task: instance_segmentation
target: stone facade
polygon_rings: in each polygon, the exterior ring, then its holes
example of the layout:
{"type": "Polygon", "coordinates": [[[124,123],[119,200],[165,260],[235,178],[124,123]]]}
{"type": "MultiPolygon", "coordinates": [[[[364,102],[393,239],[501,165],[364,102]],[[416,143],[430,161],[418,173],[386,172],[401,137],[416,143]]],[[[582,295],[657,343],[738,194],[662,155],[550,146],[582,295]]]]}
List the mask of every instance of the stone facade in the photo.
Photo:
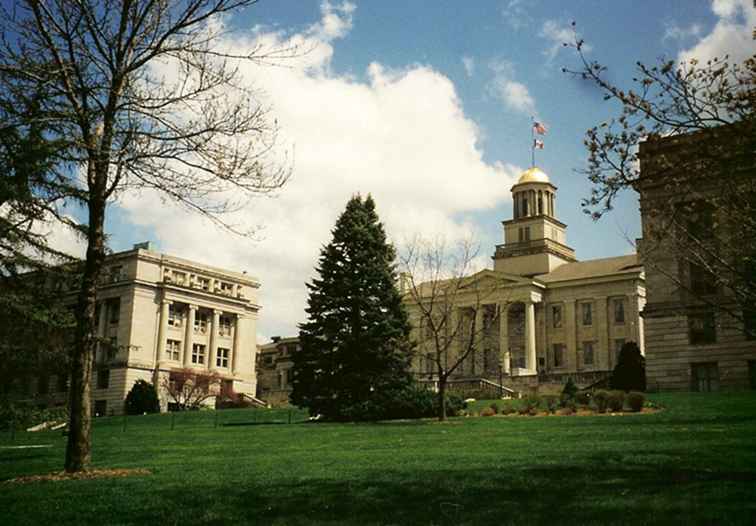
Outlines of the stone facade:
{"type": "Polygon", "coordinates": [[[753,239],[747,240],[746,247],[733,242],[728,229],[742,229],[737,214],[733,214],[723,189],[753,184],[755,178],[752,154],[750,162],[725,162],[726,168],[714,165],[722,153],[734,151],[733,145],[743,134],[726,127],[694,134],[649,140],[640,145],[641,175],[636,187],[640,194],[643,239],[639,240],[639,252],[645,263],[648,297],[642,314],[645,323],[647,382],[649,390],[688,391],[738,390],[756,387],[756,340],[747,337],[743,322],[731,314],[741,308],[727,301],[733,290],[718,286],[704,274],[703,287],[696,283],[697,277],[691,266],[695,261],[686,248],[681,222],[691,219],[673,217],[681,210],[688,210],[700,203],[712,206],[708,234],[716,247],[716,257],[723,259],[725,265],[738,265],[744,250],[753,250],[753,239]],[[722,150],[717,150],[719,144],[725,144],[722,150]]]}
{"type": "MultiPolygon", "coordinates": [[[[93,412],[100,415],[123,414],[125,396],[137,380],[142,379],[157,385],[163,411],[167,409],[169,401],[162,387],[173,369],[193,369],[217,375],[223,385],[218,388],[254,396],[256,389],[256,326],[259,308],[256,299],[259,282],[245,274],[233,272],[154,252],[144,243],[131,250],[107,256],[97,295],[97,336],[109,344],[98,349],[95,356],[92,386],[93,412]]],[[[65,398],[65,383],[54,377],[44,379],[48,385],[48,395],[52,400],[65,398]]]]}
{"type": "MultiPolygon", "coordinates": [[[[557,189],[540,169],[534,168],[525,172],[513,188],[513,219],[504,221],[504,244],[497,246],[493,258],[493,268],[465,278],[465,292],[455,296],[453,319],[474,311],[479,317],[475,326],[484,328],[475,349],[456,372],[455,378],[484,379],[518,391],[557,391],[571,377],[581,386],[591,385],[607,378],[617,361],[619,349],[625,342],[634,341],[643,349],[643,321],[639,315],[645,300],[645,281],[643,271],[636,254],[578,262],[574,252],[566,243],[566,226],[555,218],[557,189]]],[[[429,354],[433,348],[423,335],[422,322],[416,305],[408,299],[415,340],[421,343],[413,367],[418,378],[435,381],[434,365],[429,354]]]]}
{"type": "Polygon", "coordinates": [[[292,381],[291,370],[293,366],[292,355],[299,350],[300,346],[298,337],[279,338],[274,336],[271,343],[260,346],[257,357],[257,397],[269,404],[275,406],[287,405],[289,401],[289,395],[292,390],[292,381]]]}

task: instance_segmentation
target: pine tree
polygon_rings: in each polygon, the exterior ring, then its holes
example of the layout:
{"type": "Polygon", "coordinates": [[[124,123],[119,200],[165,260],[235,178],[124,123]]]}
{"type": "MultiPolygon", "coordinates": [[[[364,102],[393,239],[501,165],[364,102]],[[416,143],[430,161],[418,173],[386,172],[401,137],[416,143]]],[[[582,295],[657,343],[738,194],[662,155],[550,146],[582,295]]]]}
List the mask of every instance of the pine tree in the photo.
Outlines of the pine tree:
{"type": "Polygon", "coordinates": [[[395,250],[388,242],[371,196],[363,200],[359,195],[351,198],[335,225],[331,242],[322,249],[315,279],[309,285],[308,320],[300,326],[301,351],[294,355],[292,403],[309,409],[311,414],[335,420],[380,418],[386,413],[382,408],[412,383],[408,370],[411,357],[410,324],[396,285],[395,250]]]}

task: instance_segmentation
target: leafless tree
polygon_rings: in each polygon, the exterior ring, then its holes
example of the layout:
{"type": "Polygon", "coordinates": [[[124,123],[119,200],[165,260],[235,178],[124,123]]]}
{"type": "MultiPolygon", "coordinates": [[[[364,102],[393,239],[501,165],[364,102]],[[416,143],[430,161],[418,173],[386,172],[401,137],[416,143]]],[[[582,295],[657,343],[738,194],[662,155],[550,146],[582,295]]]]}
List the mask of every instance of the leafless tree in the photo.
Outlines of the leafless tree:
{"type": "Polygon", "coordinates": [[[751,337],[756,336],[756,147],[756,54],[742,63],[733,63],[725,56],[703,62],[695,59],[683,63],[662,59],[655,66],[636,62],[636,76],[631,87],[622,87],[611,80],[606,66],[585,57],[585,43],[578,38],[564,45],[576,49],[580,67],[565,72],[598,88],[606,100],[617,104],[617,115],[587,130],[584,142],[588,151],[586,174],[593,187],[591,195],[582,202],[586,212],[598,219],[611,210],[616,196],[626,189],[639,190],[643,196],[644,230],[641,250],[646,266],[663,275],[675,285],[684,304],[689,307],[704,306],[718,313],[718,323],[727,320],[751,337]]]}
{"type": "Polygon", "coordinates": [[[202,406],[205,401],[221,394],[222,388],[220,376],[213,372],[185,368],[172,371],[161,380],[161,388],[176,405],[179,410],[197,409],[202,406]]]}
{"type": "MultiPolygon", "coordinates": [[[[57,216],[64,205],[86,210],[87,219],[81,227],[88,242],[77,301],[77,324],[71,360],[70,423],[65,465],[67,471],[85,470],[91,458],[91,425],[90,388],[95,336],[96,287],[106,253],[104,228],[107,206],[120,193],[130,191],[158,191],[164,198],[197,212],[229,230],[246,234],[247,229],[227,222],[222,214],[242,206],[244,196],[269,193],[283,186],[289,175],[288,162],[277,162],[273,154],[276,126],[252,89],[241,79],[240,68],[245,63],[266,63],[291,54],[292,50],[254,50],[239,56],[220,48],[226,17],[254,4],[256,0],[183,0],[174,2],[145,0],[49,0],[17,0],[0,12],[0,103],[4,108],[29,107],[28,99],[35,96],[34,124],[45,138],[56,140],[55,162],[47,171],[47,180],[54,190],[45,202],[48,209],[57,216]]],[[[26,123],[23,113],[13,116],[22,125],[26,123]]]]}
{"type": "Polygon", "coordinates": [[[486,344],[494,344],[487,341],[491,336],[492,328],[498,324],[503,298],[500,288],[501,283],[487,275],[491,272],[484,270],[473,274],[477,248],[473,241],[467,240],[450,249],[443,239],[430,240],[418,238],[408,244],[399,257],[400,277],[400,290],[406,294],[410,317],[415,329],[414,338],[418,344],[418,351],[432,364],[438,384],[439,420],[446,420],[446,396],[449,379],[486,344]]]}

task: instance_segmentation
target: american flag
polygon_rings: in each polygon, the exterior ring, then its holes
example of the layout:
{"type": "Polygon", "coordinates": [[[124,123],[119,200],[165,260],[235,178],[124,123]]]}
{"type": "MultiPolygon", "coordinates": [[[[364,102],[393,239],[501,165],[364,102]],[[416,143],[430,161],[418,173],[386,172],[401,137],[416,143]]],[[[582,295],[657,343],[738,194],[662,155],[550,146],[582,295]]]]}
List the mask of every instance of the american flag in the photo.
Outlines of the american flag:
{"type": "Polygon", "coordinates": [[[538,139],[534,139],[534,141],[533,148],[538,149],[544,149],[544,142],[538,139]]]}
{"type": "Polygon", "coordinates": [[[545,135],[547,133],[547,129],[546,125],[540,122],[536,121],[534,121],[533,125],[533,129],[535,133],[537,133],[541,135],[545,135]]]}

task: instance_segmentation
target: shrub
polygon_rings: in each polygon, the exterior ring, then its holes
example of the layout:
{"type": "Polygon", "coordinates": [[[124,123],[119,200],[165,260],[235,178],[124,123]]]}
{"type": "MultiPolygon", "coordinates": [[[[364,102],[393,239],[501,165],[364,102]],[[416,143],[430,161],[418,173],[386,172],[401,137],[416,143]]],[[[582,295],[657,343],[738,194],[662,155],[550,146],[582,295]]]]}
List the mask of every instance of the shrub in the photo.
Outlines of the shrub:
{"type": "Polygon", "coordinates": [[[584,406],[588,406],[590,403],[592,395],[591,395],[590,391],[581,391],[576,394],[575,399],[577,403],[584,406]]]}
{"type": "Polygon", "coordinates": [[[635,342],[630,341],[624,344],[621,349],[617,364],[612,373],[610,380],[610,388],[617,390],[628,391],[632,390],[637,391],[646,391],[645,360],[638,346],[635,342]]]}
{"type": "Polygon", "coordinates": [[[612,412],[622,412],[624,405],[624,391],[615,390],[609,392],[607,399],[607,403],[608,409],[612,412]]]}
{"type": "Polygon", "coordinates": [[[559,415],[567,416],[574,415],[576,411],[576,409],[574,403],[565,406],[559,409],[557,413],[559,415]]]}
{"type": "Polygon", "coordinates": [[[559,404],[559,398],[555,395],[547,395],[543,397],[544,404],[549,413],[554,414],[559,404]]]}
{"type": "MultiPolygon", "coordinates": [[[[430,418],[438,416],[438,395],[422,386],[418,385],[413,385],[404,389],[386,390],[378,393],[370,399],[352,403],[341,403],[340,408],[340,414],[326,419],[342,421],[368,421],[402,419],[430,418]]],[[[456,416],[467,407],[466,402],[458,395],[446,395],[446,416],[456,416]]]]}
{"type": "Polygon", "coordinates": [[[154,385],[144,380],[138,380],[132,387],[127,396],[125,402],[125,409],[127,414],[132,415],[147,413],[156,413],[160,411],[160,406],[157,392],[154,385]]]}
{"type": "Polygon", "coordinates": [[[573,377],[569,377],[563,389],[562,394],[569,398],[574,398],[578,391],[578,389],[572,378],[573,377]]]}
{"type": "Polygon", "coordinates": [[[500,413],[500,414],[504,415],[508,415],[513,414],[517,412],[517,409],[511,404],[506,404],[501,408],[500,413]]]}
{"type": "Polygon", "coordinates": [[[631,412],[640,412],[643,407],[645,400],[645,394],[635,391],[631,391],[626,397],[627,402],[631,412]]]}
{"type": "Polygon", "coordinates": [[[497,414],[492,407],[486,407],[481,411],[480,416],[485,417],[489,417],[493,416],[497,414]]]}
{"type": "Polygon", "coordinates": [[[498,404],[494,402],[490,405],[490,409],[495,413],[493,414],[498,414],[499,412],[499,408],[498,404]]]}
{"type": "Polygon", "coordinates": [[[26,404],[16,404],[12,403],[5,398],[0,401],[0,430],[5,430],[10,429],[12,425],[18,430],[23,430],[41,423],[54,421],[59,422],[68,422],[69,418],[67,408],[63,406],[50,408],[44,407],[41,408],[26,404]]]}
{"type": "Polygon", "coordinates": [[[605,413],[607,408],[608,402],[609,393],[604,390],[598,390],[594,393],[592,398],[596,408],[597,412],[601,413],[605,413]]]}
{"type": "Polygon", "coordinates": [[[538,410],[541,400],[537,395],[530,395],[523,400],[518,411],[522,415],[529,415],[533,416],[537,414],[538,410]]]}

